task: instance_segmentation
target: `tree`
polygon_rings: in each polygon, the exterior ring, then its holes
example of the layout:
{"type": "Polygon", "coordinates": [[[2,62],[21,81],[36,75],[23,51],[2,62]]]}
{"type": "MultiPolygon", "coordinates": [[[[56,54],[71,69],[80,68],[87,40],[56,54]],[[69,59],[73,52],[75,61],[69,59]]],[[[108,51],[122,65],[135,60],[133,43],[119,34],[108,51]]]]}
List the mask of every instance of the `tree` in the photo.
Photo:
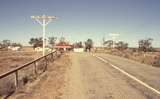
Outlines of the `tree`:
{"type": "Polygon", "coordinates": [[[4,48],[3,47],[3,44],[1,42],[0,44],[0,49],[4,48]]]}
{"type": "Polygon", "coordinates": [[[89,50],[90,51],[93,46],[93,42],[92,39],[88,39],[85,43],[85,47],[86,51],[89,50]]]}
{"type": "Polygon", "coordinates": [[[138,45],[139,43],[139,51],[144,51],[145,52],[149,51],[153,51],[152,43],[153,39],[151,38],[147,38],[149,39],[145,39],[139,40],[138,45]]]}
{"type": "Polygon", "coordinates": [[[77,42],[73,44],[74,48],[83,48],[82,42],[77,42]]]}
{"type": "Polygon", "coordinates": [[[105,46],[105,42],[104,44],[105,40],[105,37],[103,37],[102,40],[102,45],[105,46]]]}
{"type": "Polygon", "coordinates": [[[21,47],[23,46],[19,43],[12,43],[11,46],[16,47],[18,46],[21,47]]]}
{"type": "Polygon", "coordinates": [[[32,38],[30,39],[29,44],[33,45],[33,48],[40,47],[44,46],[43,45],[43,41],[41,36],[40,38],[32,38]]]}
{"type": "Polygon", "coordinates": [[[47,38],[50,39],[48,41],[51,46],[54,46],[56,42],[57,38],[58,37],[51,37],[47,38]]]}
{"type": "Polygon", "coordinates": [[[124,41],[118,41],[120,42],[116,43],[116,48],[119,50],[124,50],[128,48],[128,43],[122,42],[124,41]]]}
{"type": "Polygon", "coordinates": [[[105,46],[108,48],[112,48],[113,46],[113,40],[106,40],[108,41],[104,41],[103,44],[105,46]]]}
{"type": "Polygon", "coordinates": [[[59,40],[59,42],[65,42],[65,37],[61,37],[59,40]]]}
{"type": "Polygon", "coordinates": [[[66,42],[64,37],[62,37],[59,39],[59,43],[57,44],[62,45],[66,45],[68,43],[66,42]]]}
{"type": "Polygon", "coordinates": [[[11,41],[6,39],[7,40],[3,40],[2,43],[3,48],[5,48],[11,45],[11,41]]]}

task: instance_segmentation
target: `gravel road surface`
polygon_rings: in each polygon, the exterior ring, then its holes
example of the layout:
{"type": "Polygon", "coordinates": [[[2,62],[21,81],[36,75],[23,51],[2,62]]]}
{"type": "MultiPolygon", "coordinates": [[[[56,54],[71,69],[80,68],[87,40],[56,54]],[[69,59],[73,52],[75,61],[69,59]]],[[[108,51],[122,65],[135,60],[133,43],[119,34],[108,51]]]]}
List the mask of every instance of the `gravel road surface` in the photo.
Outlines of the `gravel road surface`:
{"type": "MultiPolygon", "coordinates": [[[[66,82],[65,93],[63,97],[63,99],[160,99],[160,97],[155,93],[133,80],[129,78],[125,75],[100,60],[95,57],[90,53],[72,53],[70,54],[71,64],[72,62],[71,67],[67,74],[66,78],[67,78],[66,82]]],[[[123,59],[118,57],[118,58],[110,55],[102,54],[93,54],[99,56],[100,56],[111,62],[115,63],[117,65],[122,64],[119,66],[125,69],[125,70],[130,71],[130,73],[136,75],[134,76],[140,75],[139,78],[143,80],[145,76],[148,81],[154,79],[158,81],[159,79],[158,77],[160,73],[156,73],[160,70],[159,69],[151,67],[152,66],[144,66],[141,64],[137,63],[133,61],[123,59]],[[142,65],[139,69],[137,68],[142,65]]],[[[157,85],[159,88],[158,83],[160,82],[154,82],[150,81],[154,84],[158,84],[157,85]]]]}

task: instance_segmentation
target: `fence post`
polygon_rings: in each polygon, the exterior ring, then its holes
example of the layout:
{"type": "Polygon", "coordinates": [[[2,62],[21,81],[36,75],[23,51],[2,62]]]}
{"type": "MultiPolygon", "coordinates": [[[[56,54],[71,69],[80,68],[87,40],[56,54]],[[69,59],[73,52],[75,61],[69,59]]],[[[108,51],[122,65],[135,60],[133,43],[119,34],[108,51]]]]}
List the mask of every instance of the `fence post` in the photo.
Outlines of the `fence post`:
{"type": "Polygon", "coordinates": [[[15,73],[15,85],[17,89],[18,86],[18,70],[16,70],[15,73]]]}
{"type": "Polygon", "coordinates": [[[53,62],[53,53],[51,53],[51,59],[53,62]]]}
{"type": "Polygon", "coordinates": [[[47,65],[48,65],[47,61],[47,57],[45,55],[45,70],[47,70],[47,65]]]}
{"type": "Polygon", "coordinates": [[[58,54],[56,50],[55,55],[57,58],[57,54],[58,54]]]}
{"type": "Polygon", "coordinates": [[[34,73],[37,77],[37,62],[35,60],[34,65],[34,73]]]}

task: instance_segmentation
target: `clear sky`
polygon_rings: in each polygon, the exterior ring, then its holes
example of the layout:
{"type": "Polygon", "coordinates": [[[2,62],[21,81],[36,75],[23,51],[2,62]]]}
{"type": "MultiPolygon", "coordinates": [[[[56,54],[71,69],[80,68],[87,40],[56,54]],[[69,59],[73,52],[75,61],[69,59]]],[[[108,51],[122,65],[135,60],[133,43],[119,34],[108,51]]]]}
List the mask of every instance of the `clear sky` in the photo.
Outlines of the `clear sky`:
{"type": "Polygon", "coordinates": [[[160,0],[0,0],[0,40],[9,39],[15,42],[20,42],[24,44],[28,44],[29,39],[32,37],[38,37],[42,36],[42,27],[37,23],[30,18],[31,15],[44,15],[42,14],[57,16],[60,18],[54,21],[47,26],[46,33],[46,37],[53,36],[59,37],[64,35],[68,41],[72,42],[79,41],[83,41],[89,38],[94,39],[95,45],[99,46],[102,42],[102,38],[111,39],[109,36],[110,33],[118,33],[120,34],[117,40],[122,40],[128,42],[130,46],[136,46],[139,39],[144,39],[150,37],[154,39],[153,44],[156,47],[160,47],[160,0]]]}

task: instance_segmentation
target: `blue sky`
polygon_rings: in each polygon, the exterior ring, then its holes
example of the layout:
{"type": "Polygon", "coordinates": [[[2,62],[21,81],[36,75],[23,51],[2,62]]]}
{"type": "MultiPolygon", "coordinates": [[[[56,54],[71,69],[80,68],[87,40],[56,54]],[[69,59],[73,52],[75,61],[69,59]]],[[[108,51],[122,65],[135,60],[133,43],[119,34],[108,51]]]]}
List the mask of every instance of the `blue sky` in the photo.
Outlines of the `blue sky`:
{"type": "Polygon", "coordinates": [[[32,15],[44,15],[42,14],[59,16],[59,19],[52,22],[47,26],[46,33],[46,37],[53,36],[59,37],[64,35],[68,41],[72,42],[79,41],[84,41],[89,38],[93,39],[96,46],[100,46],[102,43],[102,38],[105,37],[107,41],[112,38],[108,36],[111,33],[118,33],[121,35],[116,39],[128,42],[130,46],[137,46],[138,39],[144,39],[150,37],[154,39],[153,46],[160,47],[160,38],[159,40],[160,32],[160,0],[0,0],[0,40],[9,39],[15,42],[20,42],[27,45],[30,38],[33,37],[38,37],[42,36],[42,27],[36,22],[29,17],[32,15]]]}

